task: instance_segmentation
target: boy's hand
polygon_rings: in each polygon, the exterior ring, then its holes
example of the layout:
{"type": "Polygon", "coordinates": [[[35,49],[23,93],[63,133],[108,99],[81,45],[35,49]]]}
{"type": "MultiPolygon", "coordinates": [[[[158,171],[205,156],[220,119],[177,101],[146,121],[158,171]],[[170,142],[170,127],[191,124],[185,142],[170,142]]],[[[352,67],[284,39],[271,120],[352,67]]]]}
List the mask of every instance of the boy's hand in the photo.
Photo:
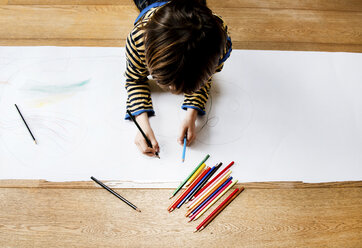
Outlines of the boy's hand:
{"type": "Polygon", "coordinates": [[[188,108],[187,111],[186,116],[181,125],[181,126],[178,138],[178,143],[181,145],[183,145],[185,134],[186,132],[187,134],[187,146],[188,146],[195,140],[196,136],[195,127],[195,123],[197,116],[197,110],[190,108],[188,108]]]}
{"type": "Polygon", "coordinates": [[[144,132],[151,142],[153,148],[150,148],[147,143],[140,131],[138,131],[134,141],[140,151],[144,154],[148,156],[155,156],[155,152],[159,152],[159,146],[149,122],[147,113],[145,112],[141,114],[137,116],[136,115],[136,120],[144,132]]]}

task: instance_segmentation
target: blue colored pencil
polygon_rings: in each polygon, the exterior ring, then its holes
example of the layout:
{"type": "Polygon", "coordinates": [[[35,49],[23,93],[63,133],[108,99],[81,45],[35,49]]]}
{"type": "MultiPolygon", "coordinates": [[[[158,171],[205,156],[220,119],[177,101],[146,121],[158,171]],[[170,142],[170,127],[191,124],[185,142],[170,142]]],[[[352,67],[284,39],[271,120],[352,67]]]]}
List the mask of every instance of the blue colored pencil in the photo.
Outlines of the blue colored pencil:
{"type": "Polygon", "coordinates": [[[195,214],[198,210],[202,207],[216,194],[230,181],[231,181],[233,177],[230,177],[218,188],[206,199],[200,204],[199,205],[198,207],[191,212],[191,215],[195,214]]]}
{"type": "Polygon", "coordinates": [[[209,174],[214,170],[215,170],[215,166],[213,166],[209,171],[195,186],[182,200],[177,206],[177,208],[180,208],[187,199],[189,199],[193,192],[197,189],[198,189],[198,186],[202,184],[201,183],[207,179],[208,179],[209,174]]]}
{"type": "Polygon", "coordinates": [[[184,138],[183,151],[182,158],[182,162],[184,162],[185,158],[186,147],[187,139],[187,133],[186,133],[184,138]]]}

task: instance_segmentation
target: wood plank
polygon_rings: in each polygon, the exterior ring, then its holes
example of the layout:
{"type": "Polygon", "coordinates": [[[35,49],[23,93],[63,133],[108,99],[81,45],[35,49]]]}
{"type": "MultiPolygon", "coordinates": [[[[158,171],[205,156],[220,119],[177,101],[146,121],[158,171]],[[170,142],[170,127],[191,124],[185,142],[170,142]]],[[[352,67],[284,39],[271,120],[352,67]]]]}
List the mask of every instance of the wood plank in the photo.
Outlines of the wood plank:
{"type": "MultiPolygon", "coordinates": [[[[132,22],[138,12],[135,8],[127,6],[16,6],[6,5],[0,7],[0,39],[2,44],[14,43],[18,44],[22,41],[41,40],[43,44],[54,40],[65,43],[69,42],[73,44],[77,42],[81,44],[91,40],[93,44],[111,43],[112,45],[123,44],[128,33],[132,28],[132,22]]],[[[359,50],[362,43],[362,13],[354,12],[316,11],[293,10],[253,9],[219,8],[214,10],[221,15],[229,26],[231,36],[238,49],[242,48],[241,44],[259,44],[271,42],[270,48],[275,44],[292,44],[296,43],[295,48],[299,44],[306,44],[312,50],[325,43],[327,47],[332,43],[336,45],[335,50],[346,48],[350,51],[354,45],[359,50]]]]}
{"type": "Polygon", "coordinates": [[[345,44],[323,43],[296,42],[282,42],[260,41],[233,41],[233,49],[258,50],[269,50],[292,51],[314,51],[337,52],[349,52],[362,53],[362,44],[345,44]]]}
{"type": "MultiPolygon", "coordinates": [[[[286,181],[282,182],[258,182],[238,183],[238,187],[242,186],[248,189],[295,189],[318,188],[349,188],[362,187],[362,181],[344,181],[336,182],[314,183],[304,183],[300,181],[286,181]]],[[[58,182],[52,182],[44,180],[16,180],[12,179],[6,180],[2,179],[4,180],[0,180],[0,188],[37,188],[70,189],[89,189],[100,188],[92,181],[80,181],[58,182]]],[[[112,186],[114,188],[124,188],[123,184],[127,183],[130,184],[130,182],[126,182],[114,180],[112,181],[103,181],[108,185],[112,186]]],[[[137,188],[137,183],[134,183],[132,188],[137,188]]],[[[138,183],[140,187],[145,188],[142,184],[138,183]]],[[[162,183],[157,183],[160,185],[162,183]]],[[[172,193],[172,188],[170,194],[172,193]]]]}
{"type": "Polygon", "coordinates": [[[137,9],[129,6],[14,6],[6,5],[0,7],[0,39],[80,39],[93,39],[97,40],[110,39],[125,39],[132,28],[133,22],[137,14],[137,9]]]}
{"type": "MultiPolygon", "coordinates": [[[[316,10],[352,11],[362,11],[362,1],[358,0],[309,0],[289,1],[291,0],[222,0],[224,1],[216,0],[207,0],[207,3],[210,8],[260,8],[293,9],[316,10]]],[[[133,6],[134,4],[132,0],[1,0],[0,4],[23,5],[124,5],[133,6]]]]}
{"type": "MultiPolygon", "coordinates": [[[[271,50],[294,51],[315,51],[338,52],[353,52],[362,53],[362,44],[358,45],[350,44],[336,44],[312,43],[284,42],[254,41],[250,42],[246,41],[233,41],[233,49],[256,50],[271,50]]],[[[104,39],[100,40],[90,39],[0,39],[0,46],[78,46],[101,47],[125,47],[125,39],[104,39]]]]}
{"type": "Polygon", "coordinates": [[[255,8],[278,9],[310,10],[339,11],[362,11],[362,1],[358,0],[345,0],[347,1],[339,0],[300,0],[296,1],[284,0],[222,0],[224,1],[216,0],[207,0],[207,3],[210,8],[255,8]]]}
{"type": "Polygon", "coordinates": [[[315,11],[293,10],[257,9],[218,9],[216,13],[220,13],[224,20],[229,26],[232,39],[237,42],[241,41],[250,42],[285,42],[320,43],[349,44],[362,45],[362,13],[356,12],[349,12],[349,13],[330,11],[315,11]]]}
{"type": "Polygon", "coordinates": [[[125,47],[126,39],[62,39],[64,38],[46,39],[42,38],[40,39],[36,38],[20,39],[6,39],[0,38],[0,46],[77,46],[100,47],[125,47]]]}
{"type": "Polygon", "coordinates": [[[134,0],[7,0],[9,5],[124,5],[133,6],[135,5],[133,1],[134,0]]]}
{"type": "Polygon", "coordinates": [[[169,214],[166,209],[170,203],[168,190],[116,190],[122,195],[130,200],[143,211],[138,213],[102,189],[0,189],[0,247],[7,247],[200,247],[359,247],[362,242],[362,188],[325,189],[247,189],[237,198],[201,233],[193,233],[194,229],[204,218],[189,224],[184,216],[186,211],[184,207],[169,214]]]}

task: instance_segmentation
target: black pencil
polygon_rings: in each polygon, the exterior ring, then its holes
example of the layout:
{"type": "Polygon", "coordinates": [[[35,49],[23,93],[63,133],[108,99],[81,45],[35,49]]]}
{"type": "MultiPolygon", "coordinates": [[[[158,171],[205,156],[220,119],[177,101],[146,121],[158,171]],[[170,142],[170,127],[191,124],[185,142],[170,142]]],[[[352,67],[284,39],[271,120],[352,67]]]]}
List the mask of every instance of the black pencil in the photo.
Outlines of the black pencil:
{"type": "Polygon", "coordinates": [[[139,209],[133,204],[126,199],[110,188],[92,176],[91,175],[91,179],[101,186],[102,187],[114,195],[121,200],[134,209],[139,212],[141,212],[141,210],[139,209]]]}
{"type": "Polygon", "coordinates": [[[17,105],[15,104],[14,104],[16,108],[24,123],[29,132],[33,139],[35,143],[36,144],[37,144],[36,140],[31,131],[25,120],[20,111],[17,105]]]}
{"type": "MultiPolygon", "coordinates": [[[[143,131],[139,125],[134,117],[128,109],[127,112],[128,114],[135,124],[145,139],[147,143],[147,145],[151,148],[153,148],[151,141],[149,139],[143,131]]],[[[160,158],[158,152],[155,152],[155,155],[159,158],[160,158]]]]}

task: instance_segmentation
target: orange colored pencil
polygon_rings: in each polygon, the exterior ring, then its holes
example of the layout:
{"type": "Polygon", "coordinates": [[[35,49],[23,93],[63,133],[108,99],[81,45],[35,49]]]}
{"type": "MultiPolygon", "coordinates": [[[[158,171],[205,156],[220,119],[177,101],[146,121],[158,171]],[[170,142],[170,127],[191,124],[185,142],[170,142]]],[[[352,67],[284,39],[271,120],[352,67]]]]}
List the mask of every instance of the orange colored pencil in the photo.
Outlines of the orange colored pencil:
{"type": "Polygon", "coordinates": [[[237,188],[211,213],[208,217],[206,217],[204,221],[200,223],[201,224],[197,226],[195,231],[194,232],[200,231],[204,229],[219,213],[229,205],[231,201],[232,201],[239,195],[242,190],[241,190],[237,188]]]}
{"type": "Polygon", "coordinates": [[[206,174],[210,169],[210,167],[207,167],[192,183],[180,196],[168,207],[168,211],[172,212],[176,207],[182,200],[183,198],[187,196],[187,195],[196,185],[206,174]]]}
{"type": "Polygon", "coordinates": [[[195,195],[191,200],[195,199],[199,194],[200,194],[210,185],[219,177],[228,169],[234,164],[234,161],[233,161],[219,173],[209,182],[197,193],[195,195]]]}

